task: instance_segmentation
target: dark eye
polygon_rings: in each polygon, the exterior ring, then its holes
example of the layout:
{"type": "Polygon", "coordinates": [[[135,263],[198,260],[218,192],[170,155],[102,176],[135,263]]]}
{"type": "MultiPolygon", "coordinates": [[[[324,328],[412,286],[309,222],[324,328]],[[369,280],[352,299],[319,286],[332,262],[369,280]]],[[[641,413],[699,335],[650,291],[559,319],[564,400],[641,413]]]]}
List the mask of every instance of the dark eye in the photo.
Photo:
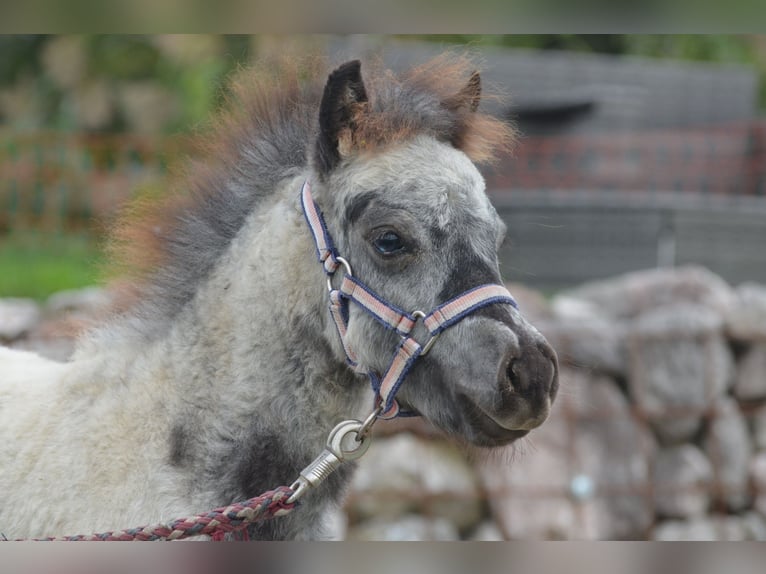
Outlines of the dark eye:
{"type": "Polygon", "coordinates": [[[394,231],[386,231],[380,235],[372,242],[377,251],[383,254],[392,254],[400,251],[404,249],[404,242],[394,231]]]}

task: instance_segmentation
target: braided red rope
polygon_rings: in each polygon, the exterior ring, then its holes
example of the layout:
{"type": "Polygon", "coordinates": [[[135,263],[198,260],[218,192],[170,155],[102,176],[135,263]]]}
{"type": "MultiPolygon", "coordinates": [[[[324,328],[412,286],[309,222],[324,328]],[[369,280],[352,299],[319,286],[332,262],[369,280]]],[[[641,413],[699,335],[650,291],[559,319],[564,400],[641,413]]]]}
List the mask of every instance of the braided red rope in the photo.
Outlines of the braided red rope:
{"type": "Polygon", "coordinates": [[[289,514],[297,504],[286,502],[294,493],[290,488],[282,486],[245,501],[214,509],[208,512],[185,518],[178,519],[171,522],[123,530],[87,535],[80,535],[34,539],[41,541],[137,541],[177,540],[193,536],[206,535],[212,536],[214,540],[222,540],[226,533],[242,531],[253,522],[289,514]]]}

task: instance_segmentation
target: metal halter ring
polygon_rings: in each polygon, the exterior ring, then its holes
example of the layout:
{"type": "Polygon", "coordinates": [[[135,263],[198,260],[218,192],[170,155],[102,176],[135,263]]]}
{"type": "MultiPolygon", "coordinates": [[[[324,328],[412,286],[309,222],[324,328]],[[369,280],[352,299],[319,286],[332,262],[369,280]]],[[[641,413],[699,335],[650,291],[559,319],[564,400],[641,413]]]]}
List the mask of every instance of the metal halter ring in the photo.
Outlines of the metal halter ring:
{"type": "MultiPolygon", "coordinates": [[[[426,342],[421,351],[420,356],[426,355],[430,350],[437,338],[439,337],[440,333],[438,333],[435,335],[431,335],[429,330],[430,337],[426,342]]],[[[426,315],[423,311],[417,310],[412,312],[412,316],[416,318],[425,319],[426,315]]]]}
{"type": "Polygon", "coordinates": [[[378,416],[383,412],[383,406],[384,405],[380,404],[373,410],[363,422],[362,425],[357,432],[356,438],[357,442],[361,442],[367,438],[373,426],[377,420],[378,416]]]}
{"type": "Polygon", "coordinates": [[[360,432],[366,424],[356,420],[346,420],[335,426],[328,436],[325,447],[321,453],[306,467],[300,472],[299,476],[289,488],[294,492],[287,500],[288,505],[301,499],[309,489],[316,487],[325,481],[327,477],[340,467],[344,462],[356,460],[365,454],[370,445],[370,440],[366,437],[359,438],[360,432]]]}
{"type": "MultiPolygon", "coordinates": [[[[345,258],[339,256],[334,259],[338,262],[344,267],[345,274],[349,276],[353,275],[351,267],[349,263],[345,258]]],[[[335,273],[333,272],[332,274],[327,276],[327,287],[329,292],[332,292],[334,290],[332,284],[332,279],[335,273]]]]}

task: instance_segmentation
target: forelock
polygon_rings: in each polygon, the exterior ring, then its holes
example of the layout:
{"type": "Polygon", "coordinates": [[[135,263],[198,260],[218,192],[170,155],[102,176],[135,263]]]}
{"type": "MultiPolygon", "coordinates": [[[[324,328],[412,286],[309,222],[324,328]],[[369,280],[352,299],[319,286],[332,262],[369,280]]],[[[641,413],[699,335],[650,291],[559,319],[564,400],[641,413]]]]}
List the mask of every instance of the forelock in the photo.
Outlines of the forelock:
{"type": "Polygon", "coordinates": [[[379,200],[420,214],[430,224],[446,230],[461,212],[469,212],[471,216],[482,221],[492,221],[494,216],[484,190],[484,180],[475,166],[465,154],[430,137],[419,136],[410,141],[367,158],[360,158],[334,179],[331,183],[335,189],[334,193],[345,193],[344,205],[348,207],[360,196],[368,197],[377,195],[379,200]]]}

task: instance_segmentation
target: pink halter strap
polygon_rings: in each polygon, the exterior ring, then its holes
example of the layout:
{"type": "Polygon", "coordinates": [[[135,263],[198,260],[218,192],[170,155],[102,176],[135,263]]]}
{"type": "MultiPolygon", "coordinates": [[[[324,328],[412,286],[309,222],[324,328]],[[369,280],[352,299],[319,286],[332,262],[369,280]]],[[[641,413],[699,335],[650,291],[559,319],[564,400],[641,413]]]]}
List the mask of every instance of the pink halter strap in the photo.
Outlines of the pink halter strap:
{"type": "Polygon", "coordinates": [[[376,397],[376,406],[381,406],[381,419],[412,415],[401,410],[394,397],[416,359],[429,351],[441,332],[480,308],[494,304],[508,304],[518,309],[517,303],[505,287],[498,284],[488,284],[475,287],[441,304],[428,313],[417,311],[409,313],[391,304],[377,294],[352,274],[350,264],[338,254],[319,208],[311,196],[310,184],[306,181],[303,185],[301,193],[302,208],[316,245],[318,259],[322,264],[328,279],[330,312],[335,324],[349,364],[355,371],[367,374],[376,397]],[[359,364],[356,356],[347,339],[348,313],[349,300],[357,304],[386,328],[397,333],[401,340],[385,373],[381,376],[359,364]],[[428,334],[428,339],[421,343],[412,336],[412,331],[420,318],[428,334]],[[345,272],[338,288],[333,288],[330,279],[342,265],[345,272]]]}

